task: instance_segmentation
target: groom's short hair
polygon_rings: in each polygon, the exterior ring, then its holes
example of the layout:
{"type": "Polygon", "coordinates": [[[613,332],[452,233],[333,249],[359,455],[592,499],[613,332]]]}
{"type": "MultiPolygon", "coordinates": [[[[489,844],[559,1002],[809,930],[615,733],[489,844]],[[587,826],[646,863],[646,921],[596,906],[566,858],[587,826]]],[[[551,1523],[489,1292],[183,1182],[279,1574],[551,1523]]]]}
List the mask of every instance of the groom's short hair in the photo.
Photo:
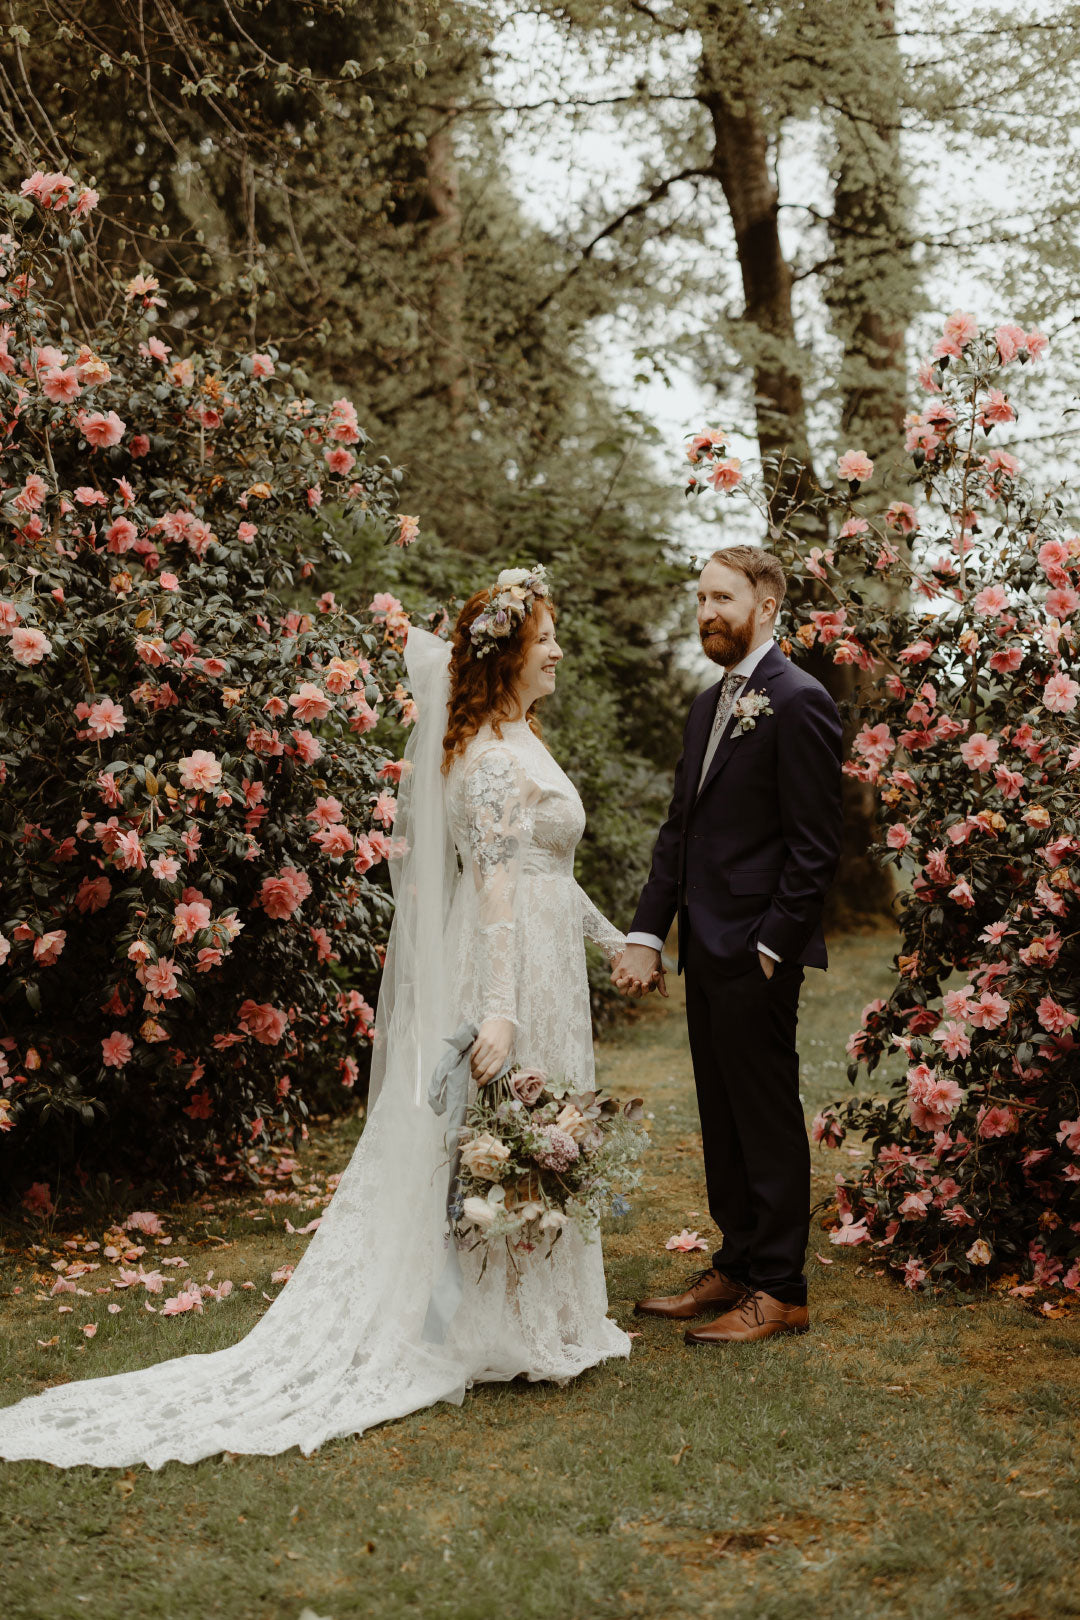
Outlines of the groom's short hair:
{"type": "Polygon", "coordinates": [[[713,552],[708,560],[722,565],[740,573],[749,580],[759,601],[768,596],[775,597],[778,610],[786,594],[787,584],[786,575],[774,555],[760,547],[743,544],[738,544],[713,552]]]}

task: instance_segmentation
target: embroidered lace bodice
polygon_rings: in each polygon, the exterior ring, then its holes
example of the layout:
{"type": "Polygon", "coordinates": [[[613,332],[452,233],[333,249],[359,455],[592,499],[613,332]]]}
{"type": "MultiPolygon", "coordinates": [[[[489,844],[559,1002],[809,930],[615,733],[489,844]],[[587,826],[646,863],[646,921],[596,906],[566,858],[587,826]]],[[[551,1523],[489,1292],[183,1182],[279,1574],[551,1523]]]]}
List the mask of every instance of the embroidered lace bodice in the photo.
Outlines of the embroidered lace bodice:
{"type": "Polygon", "coordinates": [[[625,944],[624,936],[605,919],[574,879],[574,854],[585,827],[585,814],[577,789],[523,720],[503,725],[500,739],[487,726],[473,739],[448,773],[447,792],[449,822],[463,872],[451,911],[450,945],[454,955],[456,1004],[478,1024],[490,1016],[511,1019],[517,1026],[514,1057],[584,1083],[593,1077],[593,1060],[584,939],[592,940],[612,959],[625,944]]]}

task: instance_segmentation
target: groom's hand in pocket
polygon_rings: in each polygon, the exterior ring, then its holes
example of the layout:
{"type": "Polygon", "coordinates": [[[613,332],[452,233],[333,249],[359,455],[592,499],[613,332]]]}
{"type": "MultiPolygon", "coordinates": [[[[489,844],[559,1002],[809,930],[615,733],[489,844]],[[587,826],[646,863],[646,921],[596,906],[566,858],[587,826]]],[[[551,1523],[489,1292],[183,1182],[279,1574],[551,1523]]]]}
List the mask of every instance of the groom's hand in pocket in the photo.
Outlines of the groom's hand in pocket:
{"type": "Polygon", "coordinates": [[[758,954],[759,962],[762,970],[766,978],[770,980],[773,975],[777,964],[775,959],[759,949],[758,954]]]}
{"type": "Polygon", "coordinates": [[[501,1018],[489,1018],[482,1023],[472,1049],[470,1065],[473,1078],[479,1086],[495,1079],[504,1067],[512,1051],[516,1028],[512,1020],[501,1018]]]}

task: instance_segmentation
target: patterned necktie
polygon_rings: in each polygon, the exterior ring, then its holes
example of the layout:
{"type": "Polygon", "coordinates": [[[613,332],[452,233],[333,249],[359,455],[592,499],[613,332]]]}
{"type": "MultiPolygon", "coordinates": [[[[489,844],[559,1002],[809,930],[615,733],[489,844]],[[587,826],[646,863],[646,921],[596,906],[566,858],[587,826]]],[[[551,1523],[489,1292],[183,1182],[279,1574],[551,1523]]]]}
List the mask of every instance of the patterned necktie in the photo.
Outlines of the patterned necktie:
{"type": "Polygon", "coordinates": [[[731,717],[734,706],[736,692],[746,679],[745,675],[728,672],[723,679],[718,699],[714,722],[702,767],[698,787],[699,793],[704,783],[721,737],[731,717]]]}

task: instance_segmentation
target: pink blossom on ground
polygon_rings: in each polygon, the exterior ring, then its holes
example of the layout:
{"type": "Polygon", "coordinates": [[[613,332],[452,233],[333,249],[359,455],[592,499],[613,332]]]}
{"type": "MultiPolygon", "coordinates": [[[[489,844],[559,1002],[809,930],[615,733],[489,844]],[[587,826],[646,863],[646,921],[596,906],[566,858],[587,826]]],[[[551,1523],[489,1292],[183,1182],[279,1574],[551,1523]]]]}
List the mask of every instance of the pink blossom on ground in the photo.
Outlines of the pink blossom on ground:
{"type": "Polygon", "coordinates": [[[865,1218],[856,1222],[849,1210],[841,1214],[841,1224],[829,1234],[830,1243],[840,1246],[857,1246],[871,1241],[871,1235],[866,1226],[865,1218]]]}
{"type": "Polygon", "coordinates": [[[120,1031],[116,1031],[102,1039],[102,1062],[107,1067],[121,1068],[130,1060],[133,1050],[133,1042],[130,1036],[120,1031]]]}
{"type": "Polygon", "coordinates": [[[708,1245],[705,1240],[700,1237],[696,1231],[692,1232],[685,1228],[679,1233],[671,1236],[665,1243],[665,1249],[683,1253],[698,1251],[708,1252],[708,1245]]]}

